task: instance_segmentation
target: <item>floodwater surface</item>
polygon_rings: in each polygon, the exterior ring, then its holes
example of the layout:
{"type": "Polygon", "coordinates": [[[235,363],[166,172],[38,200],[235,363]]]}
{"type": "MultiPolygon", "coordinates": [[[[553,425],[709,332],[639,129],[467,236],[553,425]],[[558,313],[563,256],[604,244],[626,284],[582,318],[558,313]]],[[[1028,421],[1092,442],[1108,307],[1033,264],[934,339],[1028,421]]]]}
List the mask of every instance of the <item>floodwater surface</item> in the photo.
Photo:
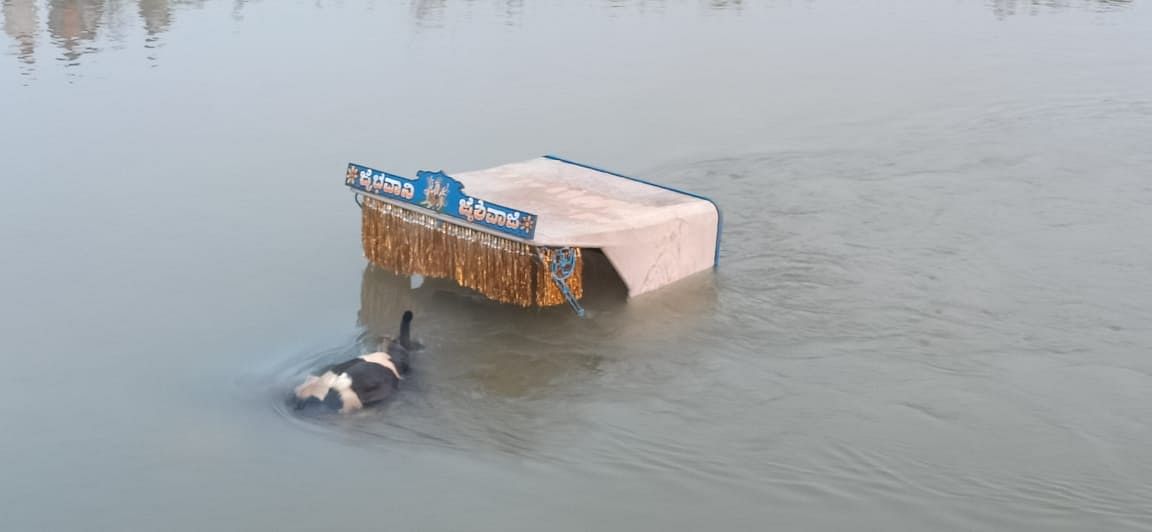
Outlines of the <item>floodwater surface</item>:
{"type": "Polygon", "coordinates": [[[1144,2],[1100,1],[484,1],[0,0],[0,356],[0,530],[1151,530],[1152,512],[1152,9],[1144,2]],[[553,153],[710,196],[723,208],[725,222],[719,268],[629,302],[612,285],[587,300],[587,320],[565,308],[528,312],[492,304],[432,281],[412,290],[408,280],[367,266],[360,250],[358,211],[342,181],[350,160],[402,174],[476,169],[553,153]],[[367,336],[392,333],[409,307],[425,348],[395,403],[347,417],[297,415],[283,401],[300,377],[319,364],[361,353],[367,336]]]}

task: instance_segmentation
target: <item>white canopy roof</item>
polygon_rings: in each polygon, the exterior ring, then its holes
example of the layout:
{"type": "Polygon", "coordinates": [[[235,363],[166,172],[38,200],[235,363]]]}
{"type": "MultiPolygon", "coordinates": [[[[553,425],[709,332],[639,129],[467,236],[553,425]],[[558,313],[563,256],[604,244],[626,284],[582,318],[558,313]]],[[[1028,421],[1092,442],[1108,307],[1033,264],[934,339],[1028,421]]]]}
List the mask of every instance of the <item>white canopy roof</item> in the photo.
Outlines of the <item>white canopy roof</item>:
{"type": "Polygon", "coordinates": [[[714,266],[717,257],[719,210],[706,198],[550,156],[485,169],[451,174],[462,183],[466,194],[538,215],[534,243],[547,246],[565,246],[602,249],[634,297],[714,266]]]}

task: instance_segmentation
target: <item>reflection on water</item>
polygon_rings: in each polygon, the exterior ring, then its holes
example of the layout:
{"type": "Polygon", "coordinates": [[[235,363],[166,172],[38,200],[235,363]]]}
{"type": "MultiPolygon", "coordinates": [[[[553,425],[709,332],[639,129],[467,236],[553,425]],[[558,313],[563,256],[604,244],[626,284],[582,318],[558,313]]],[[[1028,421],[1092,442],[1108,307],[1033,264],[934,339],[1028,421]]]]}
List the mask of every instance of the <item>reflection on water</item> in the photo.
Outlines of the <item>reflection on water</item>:
{"type": "MultiPolygon", "coordinates": [[[[46,20],[46,30],[57,59],[67,67],[78,67],[83,56],[98,52],[105,48],[129,43],[138,30],[143,32],[141,39],[145,50],[158,47],[162,35],[170,30],[181,10],[203,8],[210,0],[3,0],[4,33],[11,42],[7,48],[23,65],[23,73],[30,75],[37,60],[37,47],[43,43],[41,21],[46,20]]],[[[481,3],[444,0],[411,0],[409,11],[416,28],[444,28],[450,20],[497,17],[510,26],[520,26],[529,7],[523,0],[481,3]],[[474,12],[481,9],[488,11],[482,15],[474,12]]],[[[1001,19],[1015,15],[1037,15],[1043,12],[1076,9],[1111,11],[1130,6],[1132,0],[987,0],[992,11],[1001,19]]],[[[666,0],[602,0],[602,4],[610,13],[624,10],[641,15],[662,13],[667,9],[666,0]]],[[[698,5],[706,11],[739,13],[750,6],[742,0],[699,0],[698,5]]],[[[233,17],[239,19],[248,0],[233,0],[233,17]]],[[[148,60],[156,61],[157,57],[150,53],[148,60]]]]}
{"type": "Polygon", "coordinates": [[[358,324],[362,327],[365,347],[372,345],[381,337],[395,337],[402,312],[412,309],[417,317],[416,337],[438,352],[455,354],[461,358],[453,364],[468,381],[468,386],[481,394],[510,398],[540,397],[561,392],[557,385],[573,375],[597,370],[612,347],[631,342],[653,343],[673,332],[694,335],[703,325],[700,316],[713,313],[717,295],[708,272],[631,302],[625,302],[626,289],[601,253],[586,253],[585,281],[586,295],[582,302],[590,319],[579,319],[566,305],[527,311],[508,305],[497,304],[444,280],[430,279],[417,289],[411,289],[409,279],[370,265],[364,269],[358,324]]]}
{"type": "MultiPolygon", "coordinates": [[[[455,3],[445,0],[413,0],[410,9],[413,20],[419,28],[441,28],[445,26],[447,21],[452,15],[453,8],[458,7],[463,11],[465,17],[471,17],[473,9],[478,6],[473,2],[455,3]]],[[[525,10],[524,0],[505,0],[500,2],[491,2],[487,5],[497,12],[506,25],[515,26],[520,22],[525,10]]]]}
{"type": "MultiPolygon", "coordinates": [[[[170,30],[179,11],[204,7],[211,0],[3,0],[4,32],[12,42],[13,53],[24,65],[35,65],[39,37],[43,30],[40,25],[41,16],[46,17],[46,29],[58,59],[68,67],[78,67],[83,56],[98,52],[108,44],[121,44],[131,39],[132,30],[139,29],[144,32],[143,46],[150,49],[157,46],[161,35],[170,30]]],[[[413,20],[418,28],[442,28],[457,9],[463,18],[470,18],[475,9],[495,10],[508,25],[518,25],[526,9],[524,0],[511,0],[482,4],[444,0],[411,0],[410,12],[413,20]]],[[[659,11],[665,3],[661,0],[604,0],[607,8],[635,7],[639,13],[659,11]]],[[[743,6],[742,0],[704,0],[700,5],[713,10],[740,10],[743,6]]],[[[233,16],[239,18],[248,0],[234,0],[233,16]]]]}
{"type": "Polygon", "coordinates": [[[1017,15],[1039,15],[1046,11],[1060,11],[1070,9],[1085,9],[1095,11],[1112,11],[1130,6],[1133,0],[991,0],[990,5],[996,15],[1001,18],[1017,15]]]}
{"type": "Polygon", "coordinates": [[[38,87],[0,92],[0,175],[77,176],[46,204],[43,179],[8,179],[0,198],[0,296],[0,336],[10,400],[1,402],[0,530],[204,530],[223,523],[249,530],[375,529],[516,530],[537,521],[563,532],[628,521],[636,531],[701,528],[811,530],[1152,530],[1152,358],[1149,236],[1152,123],[1149,11],[1139,4],[1070,3],[750,1],[716,10],[703,0],[524,2],[510,30],[499,1],[437,3],[446,29],[420,30],[407,0],[375,3],[251,2],[241,25],[231,18],[232,1],[99,3],[2,1],[1,78],[35,65],[38,87]],[[715,198],[725,213],[721,268],[625,303],[619,290],[591,291],[584,321],[564,307],[528,312],[495,305],[442,282],[411,288],[407,279],[364,265],[353,203],[334,181],[348,159],[377,159],[392,167],[478,168],[555,150],[715,198]],[[280,401],[307,370],[363,351],[373,335],[392,335],[405,308],[416,311],[415,335],[427,345],[396,402],[355,416],[300,417],[280,401]],[[336,485],[299,477],[332,460],[354,470],[336,485]],[[88,77],[86,86],[64,87],[50,69],[88,77]],[[150,72],[140,54],[160,52],[161,68],[150,72]],[[1015,9],[1015,19],[997,19],[996,6],[1015,9]],[[55,62],[64,43],[78,56],[55,62]]]}
{"type": "Polygon", "coordinates": [[[105,11],[106,2],[73,0],[51,0],[49,4],[48,17],[48,29],[53,42],[60,50],[62,58],[70,66],[78,65],[78,59],[84,54],[96,50],[90,45],[97,37],[97,33],[107,13],[115,13],[115,9],[105,11]]]}
{"type": "MultiPolygon", "coordinates": [[[[410,9],[414,22],[418,28],[444,28],[452,18],[464,19],[498,17],[508,26],[519,26],[526,13],[532,6],[528,5],[522,0],[506,0],[485,3],[467,2],[454,2],[450,0],[413,0],[410,9]],[[477,17],[479,9],[486,10],[482,17],[477,17]]],[[[600,0],[597,2],[611,14],[626,10],[640,14],[658,14],[666,12],[667,0],[600,0]]],[[[740,11],[745,5],[744,0],[697,0],[699,8],[710,11],[740,11]]]]}
{"type": "MultiPolygon", "coordinates": [[[[143,45],[146,49],[156,48],[161,36],[171,28],[176,13],[183,9],[200,8],[206,4],[206,0],[3,0],[4,32],[12,42],[13,53],[25,65],[35,65],[37,58],[36,54],[41,34],[45,29],[59,60],[67,67],[78,67],[83,56],[98,52],[109,44],[116,45],[127,41],[134,30],[139,29],[144,32],[143,45]],[[41,17],[46,21],[46,28],[40,28],[41,17]]],[[[247,0],[234,0],[236,15],[240,13],[247,0]]]]}
{"type": "MultiPolygon", "coordinates": [[[[364,268],[357,321],[362,330],[356,345],[338,346],[317,355],[302,355],[279,373],[279,388],[287,389],[310,369],[375,348],[381,337],[394,337],[403,311],[414,310],[413,336],[425,346],[413,355],[414,374],[405,382],[405,392],[383,407],[348,416],[303,416],[298,420],[325,433],[361,435],[366,444],[406,442],[470,450],[487,450],[559,462],[613,460],[618,441],[602,441],[591,455],[566,456],[576,432],[587,431],[589,419],[554,415],[556,411],[590,407],[602,398],[647,381],[668,379],[668,370],[679,377],[697,354],[689,350],[670,354],[669,339],[703,336],[716,312],[716,290],[711,273],[699,275],[626,303],[626,290],[601,253],[587,253],[585,274],[587,319],[577,318],[567,306],[528,311],[491,302],[445,281],[426,280],[422,286],[412,289],[409,279],[371,265],[364,268]]],[[[650,449],[642,444],[631,449],[638,457],[650,449]]],[[[298,416],[285,408],[282,412],[287,418],[298,416]]]]}
{"type": "Polygon", "coordinates": [[[35,64],[35,54],[36,42],[39,24],[38,11],[35,3],[31,0],[4,0],[3,9],[4,23],[3,28],[6,35],[11,39],[15,46],[15,54],[25,66],[35,64]]]}

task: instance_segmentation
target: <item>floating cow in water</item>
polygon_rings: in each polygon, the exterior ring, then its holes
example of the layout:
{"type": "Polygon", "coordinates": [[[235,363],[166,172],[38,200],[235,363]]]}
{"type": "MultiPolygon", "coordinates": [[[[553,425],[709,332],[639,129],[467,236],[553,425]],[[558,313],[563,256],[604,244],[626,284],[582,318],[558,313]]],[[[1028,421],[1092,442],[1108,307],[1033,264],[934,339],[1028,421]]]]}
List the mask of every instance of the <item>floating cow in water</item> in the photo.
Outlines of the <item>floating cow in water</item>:
{"type": "Polygon", "coordinates": [[[379,403],[393,394],[409,370],[409,357],[413,346],[410,337],[410,326],[413,316],[412,311],[405,311],[402,319],[399,337],[389,342],[382,350],[329,366],[318,375],[311,375],[295,389],[296,407],[300,409],[313,404],[322,404],[345,414],[379,403]]]}

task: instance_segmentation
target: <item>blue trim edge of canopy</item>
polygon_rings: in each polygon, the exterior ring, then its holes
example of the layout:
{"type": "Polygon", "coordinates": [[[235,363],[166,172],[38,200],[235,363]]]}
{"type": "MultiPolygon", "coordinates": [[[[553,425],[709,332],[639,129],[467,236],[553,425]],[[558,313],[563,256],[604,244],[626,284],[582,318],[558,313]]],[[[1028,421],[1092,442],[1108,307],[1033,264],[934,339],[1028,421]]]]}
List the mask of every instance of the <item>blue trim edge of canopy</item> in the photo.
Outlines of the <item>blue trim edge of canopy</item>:
{"type": "Polygon", "coordinates": [[[719,266],[720,248],[723,223],[723,214],[716,202],[709,198],[698,194],[674,188],[664,185],[625,175],[604,169],[566,159],[553,155],[543,155],[544,158],[567,164],[576,166],[630,180],[699,199],[707,201],[713,205],[717,213],[717,232],[714,256],[714,268],[719,266]]]}

